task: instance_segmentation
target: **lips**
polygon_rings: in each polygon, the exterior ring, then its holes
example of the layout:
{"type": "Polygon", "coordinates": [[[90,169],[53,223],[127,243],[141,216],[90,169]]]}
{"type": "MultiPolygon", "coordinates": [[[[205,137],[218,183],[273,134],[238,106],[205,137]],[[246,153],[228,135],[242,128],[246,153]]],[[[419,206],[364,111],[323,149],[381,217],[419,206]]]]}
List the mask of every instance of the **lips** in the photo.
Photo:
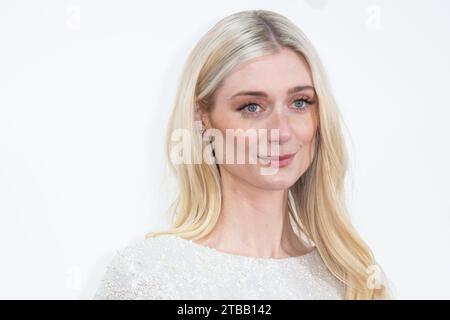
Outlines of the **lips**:
{"type": "Polygon", "coordinates": [[[291,153],[293,154],[285,154],[277,156],[259,156],[259,158],[262,162],[263,164],[281,168],[287,167],[292,161],[295,155],[295,153],[291,153]]]}
{"type": "Polygon", "coordinates": [[[273,161],[275,160],[280,161],[294,157],[295,153],[291,153],[293,154],[285,154],[277,156],[260,156],[258,157],[264,160],[269,160],[273,161]]]}

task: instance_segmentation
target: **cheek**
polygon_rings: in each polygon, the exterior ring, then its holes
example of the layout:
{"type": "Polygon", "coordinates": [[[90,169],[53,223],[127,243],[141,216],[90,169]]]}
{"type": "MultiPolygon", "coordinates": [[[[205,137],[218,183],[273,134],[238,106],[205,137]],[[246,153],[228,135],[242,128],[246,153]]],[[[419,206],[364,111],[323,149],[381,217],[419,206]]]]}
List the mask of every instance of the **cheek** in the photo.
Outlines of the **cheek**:
{"type": "Polygon", "coordinates": [[[294,135],[297,141],[301,143],[303,145],[307,145],[312,142],[315,136],[316,131],[316,127],[312,123],[307,125],[299,126],[294,130],[294,135]]]}
{"type": "Polygon", "coordinates": [[[297,123],[292,125],[294,135],[296,140],[305,146],[313,142],[317,130],[318,124],[318,116],[316,113],[316,109],[315,109],[297,123]]]}
{"type": "Polygon", "coordinates": [[[220,130],[225,133],[225,129],[241,129],[245,130],[251,127],[248,121],[246,121],[236,112],[231,109],[225,109],[225,108],[220,111],[215,112],[211,114],[210,118],[212,127],[216,128],[220,130]]]}
{"type": "Polygon", "coordinates": [[[300,147],[301,147],[299,152],[296,156],[297,165],[294,166],[293,170],[303,173],[311,163],[314,156],[315,141],[317,129],[317,122],[312,118],[303,122],[295,127],[293,131],[293,137],[300,147]]]}
{"type": "MultiPolygon", "coordinates": [[[[254,130],[256,137],[258,136],[258,128],[250,124],[250,122],[235,115],[233,110],[226,110],[228,111],[218,112],[210,116],[212,128],[213,127],[221,131],[222,137],[221,143],[214,144],[215,150],[215,154],[223,159],[224,163],[227,159],[227,150],[234,150],[229,155],[234,161],[238,161],[238,154],[241,159],[246,158],[245,163],[248,163],[249,159],[249,146],[258,144],[257,138],[251,142],[249,136],[244,135],[240,138],[234,135],[240,131],[243,133],[254,130]],[[230,136],[227,138],[227,129],[230,129],[230,136]]],[[[251,148],[252,151],[255,148],[251,148]]]]}

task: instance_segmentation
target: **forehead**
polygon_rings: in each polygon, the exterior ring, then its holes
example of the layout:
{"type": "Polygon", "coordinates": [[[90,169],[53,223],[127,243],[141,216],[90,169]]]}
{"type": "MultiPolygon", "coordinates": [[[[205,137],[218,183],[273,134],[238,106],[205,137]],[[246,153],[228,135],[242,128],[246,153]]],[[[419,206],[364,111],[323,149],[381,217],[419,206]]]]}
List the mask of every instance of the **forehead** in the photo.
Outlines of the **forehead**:
{"type": "Polygon", "coordinates": [[[228,96],[238,91],[249,89],[252,90],[264,91],[271,95],[286,94],[287,89],[300,85],[312,85],[312,79],[309,67],[305,59],[290,49],[284,49],[278,53],[255,58],[245,62],[233,69],[230,73],[224,80],[223,85],[221,89],[222,93],[228,96]]]}

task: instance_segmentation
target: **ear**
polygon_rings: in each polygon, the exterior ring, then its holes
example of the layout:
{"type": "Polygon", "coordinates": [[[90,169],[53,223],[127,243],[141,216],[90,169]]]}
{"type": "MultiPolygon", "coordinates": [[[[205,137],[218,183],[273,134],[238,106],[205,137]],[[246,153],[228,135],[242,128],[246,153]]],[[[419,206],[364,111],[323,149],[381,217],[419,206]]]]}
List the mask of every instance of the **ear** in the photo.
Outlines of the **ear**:
{"type": "Polygon", "coordinates": [[[202,127],[205,129],[211,128],[210,115],[205,109],[200,107],[201,106],[196,105],[195,114],[195,120],[197,121],[201,121],[202,123],[202,127]]]}
{"type": "Polygon", "coordinates": [[[207,129],[211,128],[210,114],[206,112],[204,112],[201,117],[202,123],[206,130],[207,129]]]}

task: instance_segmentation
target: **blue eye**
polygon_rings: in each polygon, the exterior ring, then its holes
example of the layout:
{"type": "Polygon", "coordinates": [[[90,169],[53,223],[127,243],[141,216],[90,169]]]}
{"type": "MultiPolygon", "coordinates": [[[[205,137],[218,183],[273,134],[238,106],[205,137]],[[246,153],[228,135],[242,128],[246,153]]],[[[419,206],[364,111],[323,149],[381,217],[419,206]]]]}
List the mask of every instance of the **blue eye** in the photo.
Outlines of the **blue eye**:
{"type": "Polygon", "coordinates": [[[247,110],[251,112],[256,112],[258,107],[256,104],[252,104],[247,106],[247,110]]]}
{"type": "Polygon", "coordinates": [[[298,99],[294,101],[294,105],[299,108],[304,109],[306,106],[306,100],[300,99],[298,99]]]}
{"type": "Polygon", "coordinates": [[[302,98],[294,100],[294,104],[295,108],[296,109],[302,112],[304,111],[314,103],[316,102],[309,98],[302,98]]]}
{"type": "Polygon", "coordinates": [[[254,103],[249,103],[240,107],[239,110],[244,110],[244,112],[251,113],[257,113],[258,109],[260,106],[254,103]]]}

